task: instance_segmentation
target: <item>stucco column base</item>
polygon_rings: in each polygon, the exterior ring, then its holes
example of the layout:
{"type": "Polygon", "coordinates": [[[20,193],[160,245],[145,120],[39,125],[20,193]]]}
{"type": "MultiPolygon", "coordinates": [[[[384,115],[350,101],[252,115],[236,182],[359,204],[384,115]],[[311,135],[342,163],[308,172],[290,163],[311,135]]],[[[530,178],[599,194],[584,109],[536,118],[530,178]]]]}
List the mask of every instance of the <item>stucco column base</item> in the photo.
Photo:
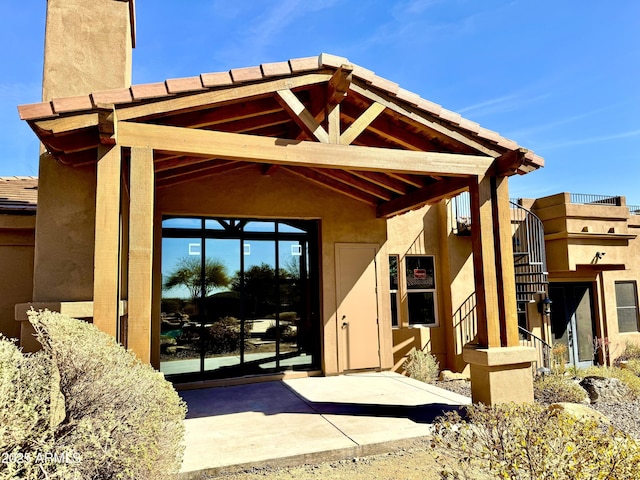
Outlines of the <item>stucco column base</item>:
{"type": "Polygon", "coordinates": [[[472,345],[468,345],[463,348],[463,358],[470,366],[472,397],[473,403],[482,403],[488,405],[511,402],[522,403],[529,403],[534,401],[533,390],[532,363],[536,357],[535,348],[518,346],[514,347],[482,348],[472,345]]]}

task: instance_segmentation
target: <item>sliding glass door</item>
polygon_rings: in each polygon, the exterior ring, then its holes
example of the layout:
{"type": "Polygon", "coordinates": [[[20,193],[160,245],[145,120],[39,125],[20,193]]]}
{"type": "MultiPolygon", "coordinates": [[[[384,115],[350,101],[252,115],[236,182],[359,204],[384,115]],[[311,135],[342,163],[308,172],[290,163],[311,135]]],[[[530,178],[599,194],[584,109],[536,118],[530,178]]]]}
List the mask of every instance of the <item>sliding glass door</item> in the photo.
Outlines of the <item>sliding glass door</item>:
{"type": "Polygon", "coordinates": [[[161,346],[161,369],[167,376],[187,381],[191,378],[223,378],[279,372],[288,369],[319,369],[320,331],[318,312],[319,285],[317,270],[317,221],[307,221],[183,218],[168,218],[163,221],[163,244],[162,267],[163,280],[161,346]]]}

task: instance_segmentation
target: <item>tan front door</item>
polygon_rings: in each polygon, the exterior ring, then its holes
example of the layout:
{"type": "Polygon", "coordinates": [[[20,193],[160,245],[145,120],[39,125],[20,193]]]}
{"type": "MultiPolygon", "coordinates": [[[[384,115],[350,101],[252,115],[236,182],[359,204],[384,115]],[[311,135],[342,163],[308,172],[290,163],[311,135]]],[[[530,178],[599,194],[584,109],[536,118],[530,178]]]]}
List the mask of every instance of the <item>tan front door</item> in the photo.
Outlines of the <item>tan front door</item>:
{"type": "Polygon", "coordinates": [[[380,367],[379,343],[376,268],[375,258],[378,246],[369,244],[336,244],[337,321],[340,357],[339,364],[341,369],[346,370],[374,369],[380,367]]]}

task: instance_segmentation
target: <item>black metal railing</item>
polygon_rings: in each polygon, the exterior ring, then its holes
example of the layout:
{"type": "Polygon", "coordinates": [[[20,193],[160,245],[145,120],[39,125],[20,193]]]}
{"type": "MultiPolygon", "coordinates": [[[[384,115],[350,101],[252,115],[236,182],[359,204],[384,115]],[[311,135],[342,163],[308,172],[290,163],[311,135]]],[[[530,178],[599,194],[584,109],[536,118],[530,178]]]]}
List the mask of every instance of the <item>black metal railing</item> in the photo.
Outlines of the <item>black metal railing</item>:
{"type": "Polygon", "coordinates": [[[551,345],[531,332],[520,326],[519,327],[519,331],[521,335],[521,338],[520,342],[522,346],[526,346],[534,348],[536,350],[537,358],[533,363],[533,369],[535,373],[541,366],[547,369],[550,369],[551,355],[551,345]]]}
{"type": "Polygon", "coordinates": [[[546,293],[548,282],[548,273],[547,269],[543,222],[532,212],[514,201],[510,201],[512,209],[511,213],[512,235],[514,259],[514,266],[516,281],[516,302],[525,302],[534,301],[537,294],[546,293]]]}
{"type": "Polygon", "coordinates": [[[456,354],[461,354],[463,346],[475,340],[477,332],[476,301],[476,294],[474,292],[463,302],[454,314],[454,328],[456,340],[456,354]]]}
{"type": "Polygon", "coordinates": [[[628,208],[631,215],[640,215],[640,205],[627,205],[628,208]]]}
{"type": "Polygon", "coordinates": [[[604,195],[582,194],[578,194],[570,193],[570,203],[574,204],[595,205],[600,205],[621,206],[622,202],[620,196],[608,196],[604,195]]]}

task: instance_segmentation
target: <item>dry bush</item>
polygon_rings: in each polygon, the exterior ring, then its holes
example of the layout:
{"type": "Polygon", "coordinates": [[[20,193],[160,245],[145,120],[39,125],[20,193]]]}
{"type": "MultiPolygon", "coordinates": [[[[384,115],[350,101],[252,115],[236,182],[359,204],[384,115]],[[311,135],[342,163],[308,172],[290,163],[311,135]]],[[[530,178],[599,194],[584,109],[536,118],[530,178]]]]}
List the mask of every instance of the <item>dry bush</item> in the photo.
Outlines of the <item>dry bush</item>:
{"type": "Polygon", "coordinates": [[[555,374],[551,374],[537,377],[534,381],[534,394],[535,400],[541,403],[548,404],[563,402],[578,403],[589,403],[589,398],[587,392],[577,383],[570,378],[563,375],[555,374]]]}
{"type": "Polygon", "coordinates": [[[413,349],[409,354],[406,361],[404,362],[403,367],[409,377],[428,383],[434,382],[438,378],[439,372],[439,364],[436,358],[432,355],[417,349],[413,349]]]}
{"type": "Polygon", "coordinates": [[[89,324],[56,313],[47,312],[30,313],[30,320],[36,330],[37,338],[43,346],[43,352],[35,356],[11,353],[2,365],[3,383],[8,371],[20,385],[29,383],[45,403],[32,405],[22,393],[15,397],[15,407],[7,414],[17,418],[25,411],[35,426],[29,440],[2,446],[0,454],[10,449],[30,458],[25,462],[9,462],[0,464],[0,478],[14,478],[109,479],[113,478],[142,480],[167,478],[176,473],[181,463],[183,448],[185,405],[171,385],[157,372],[117,344],[113,338],[89,324]],[[49,462],[37,462],[38,455],[67,455],[49,462]],[[8,468],[21,469],[9,476],[8,468]]]}
{"type": "Polygon", "coordinates": [[[640,467],[640,446],[629,436],[611,426],[605,426],[592,419],[581,420],[562,412],[551,412],[539,404],[504,404],[492,407],[474,405],[468,408],[468,419],[464,420],[456,413],[450,413],[436,422],[433,445],[440,461],[445,465],[440,478],[466,479],[477,478],[478,472],[486,473],[492,478],[519,479],[545,479],[552,478],[561,480],[622,479],[636,478],[640,467]]]}

